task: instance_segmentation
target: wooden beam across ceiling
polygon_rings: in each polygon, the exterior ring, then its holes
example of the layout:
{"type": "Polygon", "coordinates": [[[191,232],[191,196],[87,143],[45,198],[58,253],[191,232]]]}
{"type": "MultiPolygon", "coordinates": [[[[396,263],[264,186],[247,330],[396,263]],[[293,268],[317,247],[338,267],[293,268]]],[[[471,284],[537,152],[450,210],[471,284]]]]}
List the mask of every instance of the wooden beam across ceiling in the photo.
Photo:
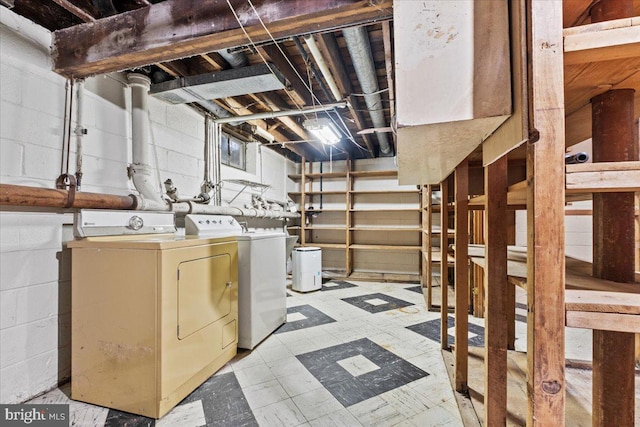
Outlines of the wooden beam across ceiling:
{"type": "MultiPolygon", "coordinates": [[[[167,0],[146,7],[112,16],[94,22],[55,31],[53,35],[54,71],[65,76],[78,78],[136,67],[248,44],[247,38],[227,3],[219,0],[167,0]]],[[[327,0],[322,2],[309,0],[290,0],[285,3],[273,0],[253,0],[258,17],[245,1],[230,0],[246,31],[255,43],[269,41],[272,35],[276,39],[392,18],[392,0],[327,0]],[[259,18],[263,21],[270,34],[262,27],[259,18]]]]}

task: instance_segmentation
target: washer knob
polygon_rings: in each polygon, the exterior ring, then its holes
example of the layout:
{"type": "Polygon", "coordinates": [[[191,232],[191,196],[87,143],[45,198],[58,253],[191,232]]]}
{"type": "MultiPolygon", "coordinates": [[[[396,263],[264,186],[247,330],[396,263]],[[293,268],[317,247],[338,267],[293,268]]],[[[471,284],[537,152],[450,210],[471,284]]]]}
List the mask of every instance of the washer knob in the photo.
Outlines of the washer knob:
{"type": "Polygon", "coordinates": [[[132,216],[129,220],[128,224],[129,228],[130,228],[136,231],[140,230],[143,226],[144,222],[142,218],[138,216],[132,216]]]}

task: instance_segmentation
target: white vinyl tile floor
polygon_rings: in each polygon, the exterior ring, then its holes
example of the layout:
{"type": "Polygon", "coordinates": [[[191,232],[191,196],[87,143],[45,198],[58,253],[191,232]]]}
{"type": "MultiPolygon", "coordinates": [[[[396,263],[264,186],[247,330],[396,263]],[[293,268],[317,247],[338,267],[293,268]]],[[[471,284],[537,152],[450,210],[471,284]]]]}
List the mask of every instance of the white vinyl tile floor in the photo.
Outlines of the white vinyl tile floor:
{"type": "MultiPolygon", "coordinates": [[[[325,284],[322,290],[304,294],[287,289],[288,322],[251,351],[240,350],[237,356],[161,419],[157,420],[70,400],[68,384],[36,398],[27,403],[69,403],[71,426],[177,426],[181,427],[212,426],[461,426],[462,422],[442,357],[439,342],[439,313],[428,312],[419,285],[386,283],[333,281],[325,284]]],[[[471,318],[470,338],[483,345],[482,320],[471,318]]]]}

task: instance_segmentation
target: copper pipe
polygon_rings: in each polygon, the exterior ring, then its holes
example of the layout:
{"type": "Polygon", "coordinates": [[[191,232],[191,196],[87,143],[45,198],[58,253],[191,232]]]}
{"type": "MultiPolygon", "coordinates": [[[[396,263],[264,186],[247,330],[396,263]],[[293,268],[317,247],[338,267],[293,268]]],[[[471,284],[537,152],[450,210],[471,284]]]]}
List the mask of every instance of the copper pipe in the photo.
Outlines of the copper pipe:
{"type": "MultiPolygon", "coordinates": [[[[0,184],[0,206],[65,208],[68,198],[68,190],[52,189],[6,184],[0,184]]],[[[100,209],[131,210],[136,208],[136,200],[134,196],[122,196],[98,193],[76,192],[75,198],[70,208],[83,209],[100,209]]]]}

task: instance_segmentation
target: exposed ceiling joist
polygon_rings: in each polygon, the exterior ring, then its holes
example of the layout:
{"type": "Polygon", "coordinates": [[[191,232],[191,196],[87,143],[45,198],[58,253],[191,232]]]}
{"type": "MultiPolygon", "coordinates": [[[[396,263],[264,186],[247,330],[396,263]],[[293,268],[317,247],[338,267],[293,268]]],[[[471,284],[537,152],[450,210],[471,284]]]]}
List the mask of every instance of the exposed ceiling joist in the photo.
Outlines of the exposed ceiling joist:
{"type": "Polygon", "coordinates": [[[271,61],[283,74],[290,84],[295,96],[297,102],[302,104],[302,106],[313,104],[311,94],[305,83],[300,79],[300,70],[294,69],[290,63],[290,60],[285,56],[281,50],[283,47],[276,44],[272,44],[270,45],[266,45],[260,48],[261,52],[267,55],[271,61]]]}
{"type": "Polygon", "coordinates": [[[53,0],[54,2],[68,11],[85,22],[93,22],[97,19],[85,10],[75,5],[69,0],[53,0]]]}
{"type": "MultiPolygon", "coordinates": [[[[168,0],[150,6],[112,16],[90,23],[59,30],[53,34],[54,56],[54,70],[60,74],[79,78],[201,54],[225,48],[248,44],[248,40],[226,2],[215,0],[168,0]]],[[[244,1],[232,0],[239,18],[254,42],[269,41],[270,37],[260,23],[259,16],[275,39],[379,20],[392,18],[392,0],[381,0],[377,2],[366,0],[328,0],[324,1],[288,0],[285,8],[281,1],[267,0],[254,0],[259,18],[244,1]]]]}

